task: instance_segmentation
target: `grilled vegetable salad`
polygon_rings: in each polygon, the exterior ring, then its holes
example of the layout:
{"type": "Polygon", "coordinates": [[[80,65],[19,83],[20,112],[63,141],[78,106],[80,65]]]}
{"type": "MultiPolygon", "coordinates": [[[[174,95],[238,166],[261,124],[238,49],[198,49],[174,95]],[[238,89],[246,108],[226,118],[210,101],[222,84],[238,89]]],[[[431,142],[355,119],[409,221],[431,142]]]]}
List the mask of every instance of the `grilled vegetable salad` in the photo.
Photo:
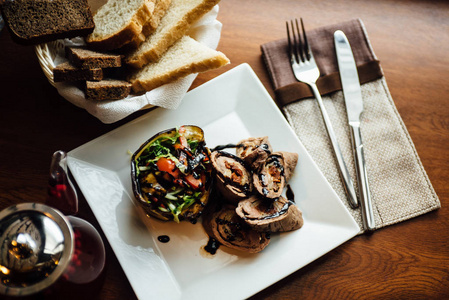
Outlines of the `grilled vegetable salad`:
{"type": "Polygon", "coordinates": [[[172,220],[178,222],[182,220],[188,220],[194,223],[199,217],[208,200],[210,191],[212,166],[210,160],[210,150],[205,146],[204,133],[200,127],[188,125],[163,131],[150,138],[133,154],[131,162],[133,191],[136,198],[148,214],[165,221],[172,220]]]}

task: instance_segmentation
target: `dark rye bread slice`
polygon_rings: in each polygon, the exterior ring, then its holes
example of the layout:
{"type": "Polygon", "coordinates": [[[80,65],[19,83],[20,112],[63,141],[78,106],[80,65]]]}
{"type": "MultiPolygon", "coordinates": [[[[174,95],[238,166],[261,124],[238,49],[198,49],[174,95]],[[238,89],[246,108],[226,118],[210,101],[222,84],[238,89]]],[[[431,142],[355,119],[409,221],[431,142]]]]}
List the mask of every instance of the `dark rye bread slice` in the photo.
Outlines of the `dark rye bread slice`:
{"type": "Polygon", "coordinates": [[[66,47],[66,55],[70,62],[75,66],[79,68],[85,69],[100,68],[110,68],[121,67],[122,63],[121,64],[122,59],[121,55],[109,53],[95,51],[84,48],[78,47],[66,47]]]}
{"type": "Polygon", "coordinates": [[[18,43],[25,44],[35,44],[42,43],[64,38],[70,38],[78,36],[86,36],[93,31],[95,26],[90,8],[86,0],[5,0],[0,2],[2,14],[6,24],[10,31],[14,40],[18,43]]]}
{"type": "Polygon", "coordinates": [[[116,100],[126,98],[129,94],[131,90],[131,84],[126,81],[113,79],[106,79],[101,81],[86,81],[86,85],[85,89],[86,99],[95,100],[116,100]]]}
{"type": "Polygon", "coordinates": [[[102,80],[104,76],[102,68],[86,69],[81,69],[74,66],[69,62],[66,62],[59,65],[53,69],[54,82],[62,82],[87,81],[85,80],[97,81],[102,80]]]}

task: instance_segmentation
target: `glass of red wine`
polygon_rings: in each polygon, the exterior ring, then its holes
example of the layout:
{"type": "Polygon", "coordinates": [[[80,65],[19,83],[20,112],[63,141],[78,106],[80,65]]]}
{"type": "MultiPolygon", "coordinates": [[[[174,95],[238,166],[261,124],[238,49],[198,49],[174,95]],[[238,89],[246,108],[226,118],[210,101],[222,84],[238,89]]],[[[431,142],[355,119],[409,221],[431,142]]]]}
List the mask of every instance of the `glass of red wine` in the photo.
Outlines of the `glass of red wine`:
{"type": "Polygon", "coordinates": [[[61,150],[53,153],[48,184],[48,195],[46,204],[32,203],[23,203],[12,206],[0,211],[0,279],[0,298],[13,299],[27,299],[90,299],[97,295],[103,283],[105,263],[105,249],[102,238],[93,225],[78,217],[74,216],[78,211],[78,199],[76,191],[68,176],[67,165],[67,154],[61,150]]]}

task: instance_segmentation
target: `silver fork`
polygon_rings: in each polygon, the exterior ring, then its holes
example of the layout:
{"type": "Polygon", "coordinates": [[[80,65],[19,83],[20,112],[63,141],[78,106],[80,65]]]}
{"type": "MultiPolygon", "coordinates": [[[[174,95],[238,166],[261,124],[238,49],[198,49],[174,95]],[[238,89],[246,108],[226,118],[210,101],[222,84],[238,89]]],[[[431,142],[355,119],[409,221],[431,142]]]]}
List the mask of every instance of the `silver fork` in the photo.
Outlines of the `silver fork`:
{"type": "Polygon", "coordinates": [[[289,54],[291,61],[292,70],[297,80],[306,84],[312,89],[314,95],[318,102],[328,135],[331,141],[332,148],[339,167],[339,171],[345,191],[348,197],[349,203],[352,208],[356,208],[358,204],[357,198],[352,179],[349,173],[341,152],[337,139],[328,115],[325,108],[319,91],[317,87],[316,82],[320,75],[320,73],[307,40],[305,32],[302,18],[300,18],[302,33],[302,38],[299,28],[298,21],[296,18],[294,23],[292,19],[290,22],[290,27],[288,20],[286,23],[288,42],[289,54]]]}

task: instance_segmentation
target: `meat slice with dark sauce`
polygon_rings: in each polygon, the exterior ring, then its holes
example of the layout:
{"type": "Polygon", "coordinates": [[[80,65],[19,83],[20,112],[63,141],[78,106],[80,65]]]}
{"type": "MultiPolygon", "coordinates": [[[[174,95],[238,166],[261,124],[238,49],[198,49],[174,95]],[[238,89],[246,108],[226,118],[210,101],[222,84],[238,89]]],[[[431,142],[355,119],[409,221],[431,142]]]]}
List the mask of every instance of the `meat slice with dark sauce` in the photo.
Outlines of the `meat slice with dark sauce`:
{"type": "Polygon", "coordinates": [[[222,151],[214,151],[211,155],[211,159],[216,175],[215,185],[220,192],[227,201],[232,203],[237,204],[239,200],[243,199],[249,196],[252,190],[252,182],[251,173],[247,168],[243,160],[232,154],[222,151]]]}
{"type": "Polygon", "coordinates": [[[211,216],[210,221],[206,223],[209,228],[205,228],[207,232],[210,232],[215,239],[221,244],[230,248],[251,253],[257,253],[263,250],[268,245],[270,241],[268,233],[256,231],[246,224],[235,212],[235,206],[229,205],[216,212],[211,216]]]}
{"type": "Polygon", "coordinates": [[[253,174],[253,181],[254,187],[260,195],[266,198],[274,199],[280,197],[297,164],[298,158],[298,154],[289,152],[275,152],[268,156],[268,157],[257,172],[253,174]]]}
{"type": "Polygon", "coordinates": [[[292,201],[288,200],[282,196],[274,200],[255,196],[250,197],[250,198],[240,201],[236,210],[237,215],[240,217],[255,230],[265,232],[282,232],[295,230],[301,228],[304,222],[302,217],[302,213],[296,205],[292,201]]]}
{"type": "Polygon", "coordinates": [[[236,156],[242,158],[245,162],[252,170],[257,171],[267,158],[272,151],[272,148],[267,136],[263,137],[252,137],[242,140],[237,144],[238,146],[236,149],[236,156]]]}

